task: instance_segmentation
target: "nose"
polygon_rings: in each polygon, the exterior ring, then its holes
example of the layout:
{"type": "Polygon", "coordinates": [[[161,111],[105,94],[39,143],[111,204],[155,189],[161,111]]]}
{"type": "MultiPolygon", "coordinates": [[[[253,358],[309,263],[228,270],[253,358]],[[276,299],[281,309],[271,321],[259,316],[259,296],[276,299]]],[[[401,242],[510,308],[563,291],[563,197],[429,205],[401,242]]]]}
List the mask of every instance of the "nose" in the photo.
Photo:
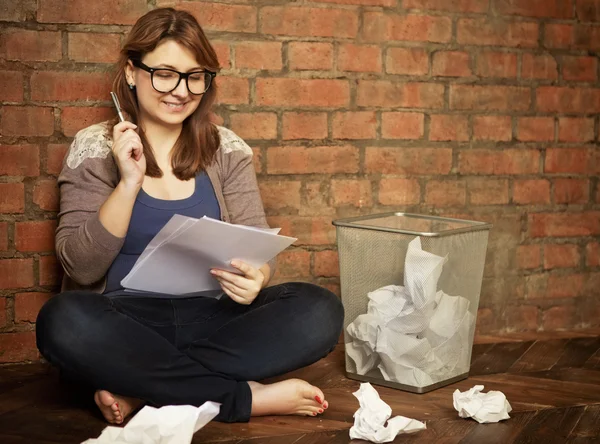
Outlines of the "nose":
{"type": "Polygon", "coordinates": [[[187,97],[189,93],[185,79],[182,78],[178,86],[172,91],[171,92],[172,95],[179,98],[183,98],[187,97]]]}

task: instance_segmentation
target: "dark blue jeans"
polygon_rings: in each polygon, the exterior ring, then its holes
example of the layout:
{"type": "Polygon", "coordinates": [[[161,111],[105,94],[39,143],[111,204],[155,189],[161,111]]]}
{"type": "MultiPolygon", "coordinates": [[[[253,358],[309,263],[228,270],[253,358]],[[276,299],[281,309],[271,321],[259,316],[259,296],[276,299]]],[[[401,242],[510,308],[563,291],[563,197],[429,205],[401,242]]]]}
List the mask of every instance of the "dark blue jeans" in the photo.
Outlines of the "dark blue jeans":
{"type": "Polygon", "coordinates": [[[168,299],[131,296],[111,297],[84,291],[65,292],[54,297],[44,305],[38,316],[36,329],[38,349],[48,361],[66,373],[98,389],[104,389],[116,394],[138,398],[157,406],[188,404],[198,406],[209,400],[221,403],[221,411],[216,420],[227,422],[248,421],[251,413],[251,391],[246,381],[255,381],[282,374],[315,362],[328,354],[334,348],[342,329],[343,309],[339,299],[328,290],[308,283],[286,283],[263,289],[251,305],[240,305],[226,296],[219,299],[197,297],[168,299]]]}

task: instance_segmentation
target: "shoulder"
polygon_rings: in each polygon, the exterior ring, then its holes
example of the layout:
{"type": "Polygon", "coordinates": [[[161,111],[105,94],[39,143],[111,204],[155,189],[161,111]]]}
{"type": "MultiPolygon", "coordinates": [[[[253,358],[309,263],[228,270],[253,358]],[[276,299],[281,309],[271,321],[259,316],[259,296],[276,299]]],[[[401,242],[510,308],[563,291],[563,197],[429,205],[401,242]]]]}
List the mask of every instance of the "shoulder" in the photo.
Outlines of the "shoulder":
{"type": "Polygon", "coordinates": [[[81,130],[76,134],[71,146],[66,161],[66,165],[73,170],[83,163],[87,158],[95,158],[106,159],[111,152],[112,144],[111,125],[109,121],[104,122],[92,125],[81,130]]]}
{"type": "Polygon", "coordinates": [[[254,155],[253,154],[252,150],[248,144],[235,133],[231,130],[227,128],[217,125],[215,125],[219,133],[220,140],[220,144],[219,149],[222,154],[228,154],[232,153],[243,154],[250,156],[254,155]]]}

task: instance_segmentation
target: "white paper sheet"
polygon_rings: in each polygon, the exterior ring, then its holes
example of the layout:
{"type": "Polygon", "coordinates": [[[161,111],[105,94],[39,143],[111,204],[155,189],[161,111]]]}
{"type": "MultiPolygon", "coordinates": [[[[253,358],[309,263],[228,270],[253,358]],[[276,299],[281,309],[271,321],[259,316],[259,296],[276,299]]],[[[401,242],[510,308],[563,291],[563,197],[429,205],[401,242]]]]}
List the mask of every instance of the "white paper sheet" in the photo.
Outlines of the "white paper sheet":
{"type": "Polygon", "coordinates": [[[352,394],[358,399],[360,405],[359,409],[354,413],[355,422],[349,433],[351,439],[363,439],[378,443],[392,442],[399,433],[412,433],[426,429],[426,425],[419,421],[401,416],[397,416],[389,420],[392,411],[388,404],[381,400],[376,390],[368,383],[361,383],[359,390],[352,394]]]}
{"type": "Polygon", "coordinates": [[[456,390],[453,394],[453,403],[461,418],[472,418],[481,423],[495,423],[510,418],[509,413],[512,409],[506,397],[502,392],[496,391],[490,391],[487,393],[480,393],[484,390],[484,385],[477,385],[467,391],[463,392],[456,390]]]}
{"type": "Polygon", "coordinates": [[[186,444],[191,443],[193,434],[210,422],[219,413],[220,404],[209,401],[198,407],[188,405],[174,406],[168,406],[157,408],[145,406],[133,417],[125,427],[116,427],[112,426],[106,427],[98,438],[85,440],[82,444],[186,444]]]}
{"type": "Polygon", "coordinates": [[[275,233],[278,229],[261,229],[239,225],[235,225],[209,218],[195,219],[176,214],[163,228],[148,245],[130,272],[121,282],[124,288],[132,290],[179,295],[191,294],[211,290],[217,290],[221,287],[218,282],[210,273],[210,268],[219,268],[236,272],[237,270],[229,265],[230,261],[237,258],[257,268],[263,265],[294,242],[296,238],[279,235],[275,233]]]}
{"type": "Polygon", "coordinates": [[[469,311],[470,303],[465,297],[447,295],[442,291],[437,291],[437,284],[446,258],[422,250],[420,237],[410,242],[405,261],[404,286],[389,285],[369,293],[367,313],[358,316],[346,329],[350,341],[345,342],[347,353],[356,368],[356,373],[364,375],[376,366],[386,380],[419,387],[424,387],[468,371],[470,351],[468,345],[475,322],[474,315],[469,311]]]}

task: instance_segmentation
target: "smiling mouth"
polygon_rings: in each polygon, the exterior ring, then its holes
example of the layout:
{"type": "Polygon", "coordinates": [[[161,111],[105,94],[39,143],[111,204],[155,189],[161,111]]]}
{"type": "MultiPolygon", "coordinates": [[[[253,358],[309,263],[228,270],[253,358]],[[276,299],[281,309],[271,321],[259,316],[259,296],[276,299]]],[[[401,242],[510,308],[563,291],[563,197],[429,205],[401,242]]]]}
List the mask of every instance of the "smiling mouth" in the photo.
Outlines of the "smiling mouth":
{"type": "Polygon", "coordinates": [[[187,102],[180,103],[176,103],[166,102],[163,101],[164,104],[173,109],[180,109],[184,107],[187,103],[187,102]]]}

